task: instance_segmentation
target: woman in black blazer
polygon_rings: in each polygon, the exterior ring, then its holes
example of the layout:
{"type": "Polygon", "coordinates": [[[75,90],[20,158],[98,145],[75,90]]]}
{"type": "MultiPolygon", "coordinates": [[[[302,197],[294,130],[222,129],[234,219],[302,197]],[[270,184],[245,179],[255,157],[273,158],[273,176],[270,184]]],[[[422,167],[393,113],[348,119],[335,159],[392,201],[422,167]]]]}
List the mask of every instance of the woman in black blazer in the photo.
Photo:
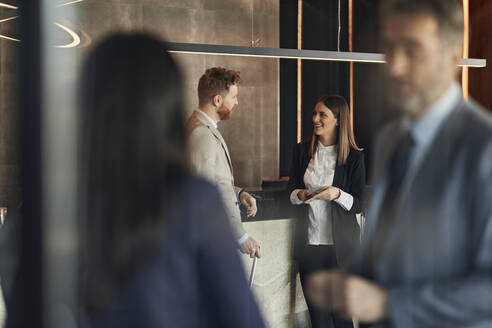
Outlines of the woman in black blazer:
{"type": "MultiPolygon", "coordinates": [[[[299,209],[296,232],[294,255],[299,264],[301,283],[304,289],[307,275],[311,272],[340,266],[359,245],[360,230],[355,214],[361,211],[360,201],[365,184],[365,170],[362,150],[356,144],[351,125],[348,105],[344,98],[336,95],[321,96],[313,112],[313,135],[310,141],[297,144],[294,150],[289,186],[290,200],[299,209]]],[[[352,327],[352,322],[344,321],[333,315],[314,308],[306,298],[311,318],[312,327],[352,327]]]]}

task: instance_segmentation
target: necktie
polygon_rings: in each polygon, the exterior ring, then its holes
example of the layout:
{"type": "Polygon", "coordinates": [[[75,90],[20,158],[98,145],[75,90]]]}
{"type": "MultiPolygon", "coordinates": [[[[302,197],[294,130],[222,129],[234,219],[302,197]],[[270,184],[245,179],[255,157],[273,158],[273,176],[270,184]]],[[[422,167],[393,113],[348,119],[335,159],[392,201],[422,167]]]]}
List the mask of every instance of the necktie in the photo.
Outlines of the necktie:
{"type": "Polygon", "coordinates": [[[391,233],[392,228],[397,218],[396,216],[398,212],[397,204],[401,191],[403,182],[408,170],[411,159],[410,157],[414,146],[414,139],[408,131],[402,137],[392,156],[388,166],[388,180],[385,195],[381,207],[380,213],[377,222],[371,244],[371,255],[370,276],[374,279],[375,268],[377,265],[377,261],[385,243],[391,233]]]}

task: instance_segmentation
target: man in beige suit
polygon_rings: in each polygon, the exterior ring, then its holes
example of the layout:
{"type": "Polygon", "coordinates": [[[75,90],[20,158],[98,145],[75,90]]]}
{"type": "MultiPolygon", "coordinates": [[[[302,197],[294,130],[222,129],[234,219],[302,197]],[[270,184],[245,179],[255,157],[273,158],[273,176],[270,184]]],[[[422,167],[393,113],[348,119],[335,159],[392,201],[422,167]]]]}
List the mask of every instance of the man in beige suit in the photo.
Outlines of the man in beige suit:
{"type": "Polygon", "coordinates": [[[246,206],[248,217],[256,215],[257,210],[255,198],[241,188],[236,187],[234,183],[232,163],[227,146],[217,126],[218,121],[230,119],[233,109],[238,103],[237,97],[240,78],[239,72],[219,67],[215,67],[206,70],[200,79],[198,87],[199,108],[195,110],[189,119],[186,127],[188,139],[189,154],[192,171],[197,174],[206,178],[219,187],[229,217],[234,236],[238,243],[240,251],[244,254],[260,257],[260,247],[256,241],[247,234],[241,222],[238,200],[246,206]]]}

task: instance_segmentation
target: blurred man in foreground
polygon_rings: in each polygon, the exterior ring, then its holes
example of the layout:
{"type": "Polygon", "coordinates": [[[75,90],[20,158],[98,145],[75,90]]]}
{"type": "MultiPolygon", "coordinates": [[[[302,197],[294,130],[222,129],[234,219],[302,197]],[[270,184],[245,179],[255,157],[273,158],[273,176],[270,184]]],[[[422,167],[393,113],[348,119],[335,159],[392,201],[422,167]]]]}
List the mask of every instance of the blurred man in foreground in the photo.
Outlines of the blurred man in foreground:
{"type": "Polygon", "coordinates": [[[388,93],[390,101],[404,112],[404,119],[386,126],[376,141],[373,177],[375,189],[367,215],[367,226],[361,252],[350,274],[339,271],[319,272],[311,276],[309,293],[319,306],[366,323],[376,323],[385,327],[492,327],[492,118],[472,101],[465,101],[456,80],[462,49],[463,15],[460,1],[440,0],[389,0],[382,3],[381,35],[387,58],[387,73],[390,89],[388,93]]]}

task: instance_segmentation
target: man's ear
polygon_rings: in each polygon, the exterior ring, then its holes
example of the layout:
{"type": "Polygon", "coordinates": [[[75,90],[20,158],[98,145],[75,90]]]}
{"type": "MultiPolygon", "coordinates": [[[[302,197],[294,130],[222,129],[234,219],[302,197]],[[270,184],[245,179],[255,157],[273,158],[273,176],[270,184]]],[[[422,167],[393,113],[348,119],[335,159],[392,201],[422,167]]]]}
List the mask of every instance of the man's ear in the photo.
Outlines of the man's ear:
{"type": "Polygon", "coordinates": [[[219,106],[222,100],[222,99],[221,95],[215,95],[213,98],[213,105],[217,107],[218,106],[219,106]]]}

